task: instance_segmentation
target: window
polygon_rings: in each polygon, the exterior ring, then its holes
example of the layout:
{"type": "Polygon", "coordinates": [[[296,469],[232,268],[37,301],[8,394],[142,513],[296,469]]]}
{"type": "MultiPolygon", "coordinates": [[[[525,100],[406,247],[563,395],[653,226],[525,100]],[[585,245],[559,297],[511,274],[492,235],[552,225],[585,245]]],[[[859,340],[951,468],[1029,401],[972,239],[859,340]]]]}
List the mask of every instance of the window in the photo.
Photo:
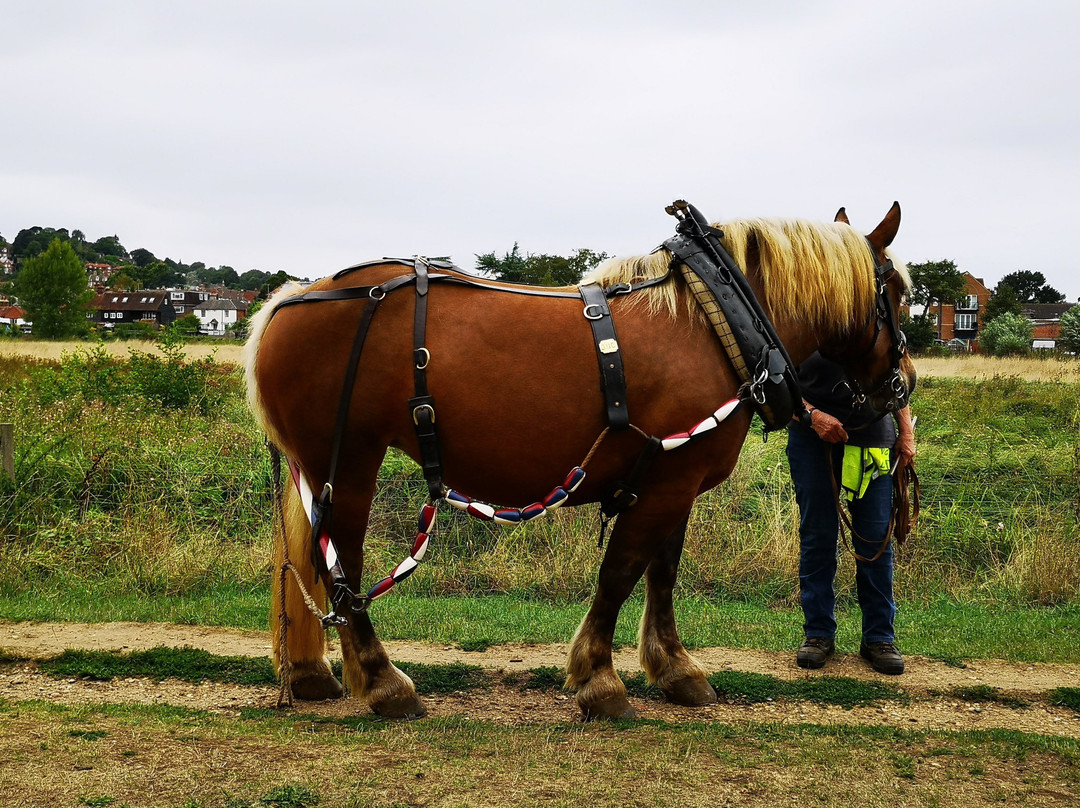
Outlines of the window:
{"type": "Polygon", "coordinates": [[[957,302],[956,307],[959,310],[977,310],[978,306],[978,299],[976,295],[969,295],[960,298],[957,302]]]}
{"type": "Polygon", "coordinates": [[[955,319],[955,330],[960,331],[973,331],[976,327],[976,314],[963,314],[957,313],[955,319]]]}

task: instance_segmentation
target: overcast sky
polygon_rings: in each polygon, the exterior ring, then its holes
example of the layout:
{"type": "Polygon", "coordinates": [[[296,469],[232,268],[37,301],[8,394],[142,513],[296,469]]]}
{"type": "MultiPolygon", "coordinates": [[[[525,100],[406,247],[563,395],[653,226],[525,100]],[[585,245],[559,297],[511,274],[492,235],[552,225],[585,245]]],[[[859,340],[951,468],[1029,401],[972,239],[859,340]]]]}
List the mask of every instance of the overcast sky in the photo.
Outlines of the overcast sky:
{"type": "Polygon", "coordinates": [[[645,253],[674,232],[663,206],[686,197],[714,221],[745,216],[795,216],[829,221],[845,205],[854,226],[869,232],[897,199],[904,217],[893,252],[908,263],[949,258],[991,286],[1011,270],[1038,270],[1072,302],[1080,297],[1075,248],[1080,204],[1080,3],[1068,0],[859,3],[819,0],[800,2],[509,0],[293,2],[227,0],[160,2],[0,0],[3,120],[0,124],[0,233],[9,240],[31,225],[82,230],[89,239],[116,234],[129,250],[139,247],[176,260],[319,277],[361,260],[390,255],[446,255],[470,269],[477,253],[508,251],[516,240],[524,252],[567,254],[580,246],[619,255],[645,253]]]}

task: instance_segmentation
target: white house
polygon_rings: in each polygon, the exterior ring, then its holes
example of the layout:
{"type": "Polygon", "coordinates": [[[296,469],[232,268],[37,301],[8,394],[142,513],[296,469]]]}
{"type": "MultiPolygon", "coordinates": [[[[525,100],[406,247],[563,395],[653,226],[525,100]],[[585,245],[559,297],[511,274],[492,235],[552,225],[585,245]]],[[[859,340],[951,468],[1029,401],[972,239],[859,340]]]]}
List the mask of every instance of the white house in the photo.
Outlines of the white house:
{"type": "Polygon", "coordinates": [[[0,303],[0,332],[4,332],[9,331],[16,327],[28,333],[26,314],[22,308],[16,305],[11,305],[5,301],[0,303]]]}
{"type": "Polygon", "coordinates": [[[198,302],[193,308],[193,312],[200,322],[200,333],[215,336],[224,336],[227,327],[236,323],[238,319],[238,310],[236,305],[233,301],[224,299],[211,299],[198,302]]]}

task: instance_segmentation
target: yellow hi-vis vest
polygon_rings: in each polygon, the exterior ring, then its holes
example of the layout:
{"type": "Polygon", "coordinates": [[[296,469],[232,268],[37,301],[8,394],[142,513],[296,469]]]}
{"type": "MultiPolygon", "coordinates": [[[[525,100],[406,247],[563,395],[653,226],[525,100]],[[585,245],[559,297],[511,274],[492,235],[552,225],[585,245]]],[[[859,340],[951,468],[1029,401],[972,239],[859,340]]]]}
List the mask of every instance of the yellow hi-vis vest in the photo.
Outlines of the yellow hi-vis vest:
{"type": "Polygon", "coordinates": [[[841,482],[844,498],[848,501],[861,498],[872,480],[890,473],[890,450],[886,448],[869,448],[846,445],[843,456],[841,482]]]}

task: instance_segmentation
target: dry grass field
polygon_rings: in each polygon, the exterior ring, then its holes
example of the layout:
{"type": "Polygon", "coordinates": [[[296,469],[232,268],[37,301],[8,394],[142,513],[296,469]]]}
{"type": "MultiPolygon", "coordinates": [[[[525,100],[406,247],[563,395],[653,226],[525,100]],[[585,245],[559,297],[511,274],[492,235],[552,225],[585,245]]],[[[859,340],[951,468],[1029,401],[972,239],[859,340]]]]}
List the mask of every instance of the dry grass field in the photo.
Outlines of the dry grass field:
{"type": "MultiPolygon", "coordinates": [[[[916,358],[916,365],[920,375],[931,377],[958,377],[976,379],[990,379],[996,377],[1014,377],[1032,381],[1046,381],[1080,383],[1080,360],[1053,356],[1009,357],[1001,358],[976,354],[956,354],[947,356],[925,356],[916,358]]],[[[0,356],[24,356],[46,360],[60,360],[65,353],[71,353],[87,348],[88,342],[54,342],[23,340],[0,341],[0,356]]],[[[190,358],[197,359],[212,356],[219,362],[237,364],[241,362],[242,342],[223,341],[218,343],[206,342],[193,343],[185,346],[185,352],[190,358]]],[[[156,353],[155,343],[148,341],[104,342],[107,351],[117,356],[126,357],[131,350],[156,353]]]]}
{"type": "MultiPolygon", "coordinates": [[[[20,356],[43,360],[60,361],[64,355],[84,350],[94,345],[94,343],[71,341],[0,340],[0,357],[20,356]]],[[[185,354],[192,359],[199,359],[212,356],[219,362],[241,364],[242,342],[223,341],[219,343],[204,342],[192,343],[184,347],[185,354]]],[[[114,341],[102,343],[109,353],[119,357],[127,357],[131,351],[159,354],[156,343],[148,340],[135,340],[131,341],[114,341]]]]}

